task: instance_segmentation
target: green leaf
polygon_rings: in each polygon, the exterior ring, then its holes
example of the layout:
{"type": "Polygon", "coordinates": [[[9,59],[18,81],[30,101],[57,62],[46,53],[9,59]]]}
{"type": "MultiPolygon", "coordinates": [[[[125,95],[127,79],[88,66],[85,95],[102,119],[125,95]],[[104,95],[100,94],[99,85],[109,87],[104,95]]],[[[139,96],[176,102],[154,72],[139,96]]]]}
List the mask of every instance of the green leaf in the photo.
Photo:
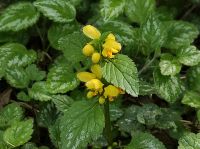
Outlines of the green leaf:
{"type": "Polygon", "coordinates": [[[48,126],[49,136],[50,138],[52,143],[53,143],[56,148],[61,148],[61,140],[60,136],[61,132],[59,125],[60,124],[60,120],[58,119],[57,119],[54,125],[53,125],[49,127],[48,126]]]}
{"type": "Polygon", "coordinates": [[[161,23],[155,15],[150,15],[146,21],[141,25],[140,32],[139,31],[140,35],[139,46],[140,44],[143,48],[143,54],[148,55],[152,52],[156,50],[157,49],[161,48],[166,39],[166,34],[165,30],[162,25],[161,23]]]}
{"type": "Polygon", "coordinates": [[[200,108],[200,94],[194,91],[187,91],[184,96],[182,100],[182,103],[190,106],[194,108],[200,108]]]}
{"type": "Polygon", "coordinates": [[[31,136],[33,132],[33,121],[34,120],[30,119],[29,120],[18,122],[14,124],[4,132],[3,138],[5,142],[13,147],[17,147],[24,144],[24,143],[28,142],[31,138],[31,136]]]}
{"type": "Polygon", "coordinates": [[[30,64],[32,65],[28,65],[26,69],[26,73],[30,79],[31,80],[35,81],[39,81],[43,80],[46,76],[46,72],[44,71],[39,70],[39,68],[34,64],[30,64]]]}
{"type": "Polygon", "coordinates": [[[178,49],[176,53],[179,61],[183,64],[188,66],[192,66],[197,65],[200,61],[200,51],[194,46],[188,46],[190,47],[185,47],[178,49]]]}
{"type": "Polygon", "coordinates": [[[18,105],[14,103],[10,104],[6,106],[2,109],[1,108],[0,115],[0,127],[7,127],[13,124],[14,124],[19,121],[22,120],[23,116],[24,118],[24,112],[22,108],[18,105]]]}
{"type": "Polygon", "coordinates": [[[42,81],[38,82],[35,82],[32,87],[33,88],[28,89],[28,93],[31,98],[36,100],[43,101],[48,101],[52,99],[52,95],[48,92],[46,82],[42,81]]]}
{"type": "Polygon", "coordinates": [[[137,71],[137,69],[134,62],[127,56],[126,55],[118,54],[115,59],[112,60],[105,64],[103,68],[103,76],[108,82],[113,84],[118,87],[122,88],[124,90],[129,94],[135,97],[137,97],[139,93],[139,81],[137,71]]]}
{"type": "Polygon", "coordinates": [[[152,84],[143,80],[140,80],[139,85],[140,83],[139,90],[139,95],[150,95],[155,94],[155,88],[156,87],[152,86],[152,84]]]}
{"type": "Polygon", "coordinates": [[[148,125],[152,125],[156,124],[157,120],[155,119],[159,116],[163,114],[162,113],[158,106],[153,104],[146,104],[141,108],[139,109],[137,115],[137,119],[140,123],[148,125]]]}
{"type": "Polygon", "coordinates": [[[9,149],[10,148],[6,143],[5,141],[4,143],[3,137],[4,131],[1,131],[0,129],[0,145],[1,149],[9,149]]]}
{"type": "Polygon", "coordinates": [[[181,70],[182,65],[179,62],[174,56],[168,53],[166,53],[161,56],[161,60],[159,64],[159,65],[161,72],[162,75],[174,75],[178,74],[181,70]]]}
{"type": "Polygon", "coordinates": [[[111,121],[115,121],[120,118],[123,114],[123,110],[119,109],[121,108],[115,104],[111,104],[110,107],[109,111],[110,109],[110,117],[111,121]]]}
{"type": "Polygon", "coordinates": [[[71,148],[81,149],[86,147],[88,143],[92,141],[92,140],[96,140],[101,134],[103,130],[105,124],[104,119],[104,115],[103,111],[98,103],[91,102],[87,101],[79,101],[74,103],[72,106],[68,111],[64,113],[64,115],[61,120],[60,128],[61,132],[61,137],[62,149],[71,148]]]}
{"type": "Polygon", "coordinates": [[[182,82],[178,76],[164,76],[159,72],[161,71],[156,70],[153,74],[154,81],[157,94],[158,95],[162,98],[166,100],[166,101],[170,103],[174,103],[180,96],[183,93],[184,87],[182,82]]]}
{"type": "Polygon", "coordinates": [[[142,133],[138,133],[134,135],[131,142],[126,148],[127,149],[166,149],[166,148],[161,141],[160,141],[152,135],[150,133],[146,133],[140,132],[142,133]]]}
{"type": "Polygon", "coordinates": [[[47,88],[49,92],[53,94],[60,93],[65,93],[76,88],[79,84],[79,82],[76,77],[75,73],[74,72],[64,65],[60,65],[62,66],[58,66],[51,68],[47,76],[47,88]]]}
{"type": "MultiPolygon", "coordinates": [[[[16,43],[7,43],[0,47],[0,62],[1,60],[0,67],[0,76],[5,74],[5,71],[7,67],[19,67],[23,66],[23,67],[27,65],[32,63],[33,62],[37,59],[36,52],[31,50],[28,51],[23,45],[16,43]]],[[[10,69],[9,71],[11,71],[10,69]]]]}
{"type": "Polygon", "coordinates": [[[24,88],[28,87],[30,79],[29,81],[29,78],[26,73],[24,69],[20,67],[16,68],[12,69],[14,70],[10,69],[7,69],[6,71],[6,75],[5,77],[9,84],[14,87],[17,88],[24,88]]]}
{"type": "Polygon", "coordinates": [[[70,96],[64,95],[53,95],[52,98],[54,100],[52,100],[58,110],[63,112],[67,111],[74,101],[70,96]]]}
{"type": "Polygon", "coordinates": [[[99,28],[100,28],[102,32],[111,31],[116,37],[118,41],[124,45],[128,46],[128,45],[132,44],[134,36],[134,28],[130,25],[124,22],[120,21],[107,21],[109,22],[104,22],[100,24],[99,23],[99,28]]]}
{"type": "Polygon", "coordinates": [[[27,2],[22,2],[14,4],[13,4],[8,7],[8,8],[4,10],[0,17],[0,31],[18,31],[26,28],[30,26],[31,26],[36,23],[39,17],[39,13],[37,12],[35,8],[31,3],[27,2]]]}
{"type": "Polygon", "coordinates": [[[49,40],[52,47],[58,50],[60,50],[58,41],[63,37],[76,31],[79,30],[79,25],[75,23],[71,24],[53,24],[48,31],[48,40],[49,40]]]}
{"type": "Polygon", "coordinates": [[[55,124],[56,121],[59,115],[59,113],[56,108],[54,104],[50,103],[47,103],[40,107],[39,112],[37,114],[37,118],[38,124],[42,127],[47,127],[47,128],[55,124]]]}
{"type": "Polygon", "coordinates": [[[196,66],[191,67],[188,69],[186,78],[187,78],[189,88],[196,91],[200,91],[200,65],[196,65],[196,66]]]}
{"type": "Polygon", "coordinates": [[[173,49],[178,49],[183,47],[186,46],[186,47],[189,46],[198,35],[199,34],[198,30],[194,25],[187,22],[179,21],[166,21],[164,25],[168,33],[167,41],[164,43],[164,47],[166,48],[173,49]]]}
{"type": "Polygon", "coordinates": [[[192,133],[185,133],[185,135],[184,135],[179,139],[178,144],[179,144],[178,149],[199,149],[200,147],[200,133],[196,134],[192,133]]]}
{"type": "Polygon", "coordinates": [[[125,4],[125,0],[101,0],[100,8],[101,16],[103,17],[104,21],[108,21],[112,19],[117,18],[119,15],[123,13],[124,8],[125,4]]]}
{"type": "Polygon", "coordinates": [[[200,123],[200,110],[198,110],[197,113],[197,118],[200,123]]]}
{"type": "Polygon", "coordinates": [[[75,32],[71,34],[68,34],[60,39],[58,43],[59,43],[59,49],[61,49],[64,54],[64,55],[68,61],[69,60],[72,63],[78,62],[83,60],[85,58],[83,54],[82,53],[82,49],[87,42],[87,41],[85,37],[82,33],[78,32],[75,32]]]}
{"type": "Polygon", "coordinates": [[[125,13],[129,19],[133,22],[135,22],[140,23],[140,24],[145,22],[149,15],[153,12],[154,12],[155,7],[156,3],[155,0],[127,0],[126,3],[125,9],[125,13]]]}
{"type": "Polygon", "coordinates": [[[70,22],[74,20],[76,15],[76,11],[73,5],[70,3],[64,0],[38,0],[34,2],[34,7],[35,5],[38,9],[40,11],[44,14],[43,15],[56,22],[65,23],[70,22]]]}
{"type": "Polygon", "coordinates": [[[34,143],[30,142],[29,142],[25,144],[24,144],[21,149],[38,149],[38,148],[34,143]]]}
{"type": "Polygon", "coordinates": [[[18,100],[25,101],[26,102],[31,100],[30,96],[29,96],[23,91],[22,91],[17,94],[17,98],[18,100]]]}
{"type": "Polygon", "coordinates": [[[139,106],[131,106],[127,108],[126,109],[123,116],[117,121],[117,125],[119,126],[119,130],[124,131],[129,133],[137,131],[144,130],[144,128],[142,124],[138,122],[137,117],[138,116],[136,116],[140,108],[139,106]]]}

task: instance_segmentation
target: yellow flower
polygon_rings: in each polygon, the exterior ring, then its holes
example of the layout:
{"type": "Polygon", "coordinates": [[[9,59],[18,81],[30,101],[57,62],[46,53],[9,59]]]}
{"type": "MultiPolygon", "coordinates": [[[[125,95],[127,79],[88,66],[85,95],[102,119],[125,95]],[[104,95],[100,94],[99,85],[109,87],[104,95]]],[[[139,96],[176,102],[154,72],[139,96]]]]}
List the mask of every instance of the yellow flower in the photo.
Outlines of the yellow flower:
{"type": "Polygon", "coordinates": [[[117,50],[118,51],[122,50],[121,49],[121,44],[118,42],[114,40],[110,39],[111,40],[105,40],[107,41],[103,44],[103,48],[105,48],[112,49],[112,48],[117,50]]]}
{"type": "Polygon", "coordinates": [[[113,52],[114,53],[118,53],[118,51],[112,48],[104,48],[102,52],[102,54],[104,57],[113,58],[114,58],[113,52]]]}
{"type": "Polygon", "coordinates": [[[100,98],[99,96],[99,102],[100,104],[104,104],[105,102],[105,98],[101,96],[100,98]]]}
{"type": "Polygon", "coordinates": [[[87,98],[91,98],[97,95],[96,94],[94,91],[89,91],[87,94],[87,98]]]}
{"type": "Polygon", "coordinates": [[[100,31],[98,29],[91,25],[87,25],[83,27],[83,33],[88,37],[92,39],[99,39],[101,35],[100,31]]]}
{"type": "Polygon", "coordinates": [[[104,88],[104,94],[102,94],[106,97],[104,98],[109,98],[110,101],[113,101],[113,98],[118,96],[120,94],[120,90],[116,87],[112,85],[108,85],[108,86],[104,88]]]}
{"type": "Polygon", "coordinates": [[[91,72],[96,75],[97,78],[100,79],[102,78],[102,69],[99,64],[95,64],[91,66],[91,72]]]}
{"type": "Polygon", "coordinates": [[[98,63],[101,57],[100,53],[95,52],[95,53],[92,54],[92,62],[94,63],[98,63]]]}
{"type": "Polygon", "coordinates": [[[96,78],[96,75],[92,73],[86,72],[79,72],[78,74],[77,72],[77,77],[80,81],[85,82],[87,82],[91,80],[96,78]]]}
{"type": "Polygon", "coordinates": [[[85,83],[87,84],[85,84],[88,89],[92,90],[101,91],[103,87],[104,84],[99,80],[97,79],[93,79],[87,82],[85,83]]]}
{"type": "Polygon", "coordinates": [[[91,56],[94,52],[94,47],[92,45],[88,44],[87,45],[86,44],[82,50],[83,54],[86,56],[91,56]]]}
{"type": "Polygon", "coordinates": [[[115,36],[111,33],[110,33],[105,40],[105,41],[110,40],[115,40],[115,36]]]}

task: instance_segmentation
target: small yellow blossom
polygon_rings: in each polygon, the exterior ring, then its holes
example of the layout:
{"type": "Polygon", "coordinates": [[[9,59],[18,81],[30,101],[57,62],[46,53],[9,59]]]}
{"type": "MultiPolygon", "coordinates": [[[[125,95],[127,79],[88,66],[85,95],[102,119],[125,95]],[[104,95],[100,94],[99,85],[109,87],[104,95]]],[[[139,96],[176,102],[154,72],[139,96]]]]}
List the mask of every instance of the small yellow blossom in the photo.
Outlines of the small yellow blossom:
{"type": "Polygon", "coordinates": [[[83,33],[88,37],[92,39],[99,39],[101,35],[100,31],[98,29],[91,25],[87,25],[83,27],[83,33]]]}
{"type": "Polygon", "coordinates": [[[82,50],[82,51],[85,56],[91,56],[94,52],[94,48],[91,44],[87,44],[87,46],[86,44],[82,50]]]}
{"type": "Polygon", "coordinates": [[[78,74],[77,72],[77,77],[80,81],[85,82],[87,82],[91,80],[96,78],[96,75],[92,73],[86,72],[79,72],[78,74]]]}
{"type": "Polygon", "coordinates": [[[99,64],[95,64],[91,66],[91,72],[96,75],[97,78],[100,79],[102,78],[102,69],[100,65],[99,64]]]}
{"type": "Polygon", "coordinates": [[[105,102],[105,98],[101,96],[100,98],[99,96],[99,102],[100,104],[104,104],[105,102]]]}
{"type": "Polygon", "coordinates": [[[106,41],[111,40],[115,40],[115,36],[111,33],[110,33],[105,40],[106,41]]]}
{"type": "Polygon", "coordinates": [[[89,91],[87,94],[87,98],[89,98],[89,99],[97,95],[96,94],[94,91],[89,91]]]}
{"type": "Polygon", "coordinates": [[[115,97],[116,97],[120,94],[120,90],[116,87],[112,85],[108,85],[108,86],[104,88],[104,94],[105,98],[109,98],[109,100],[111,100],[115,97]]]}
{"type": "Polygon", "coordinates": [[[113,58],[114,58],[114,57],[113,53],[117,53],[118,51],[114,49],[110,48],[104,48],[102,52],[102,54],[104,57],[113,58]]]}
{"type": "Polygon", "coordinates": [[[121,44],[118,42],[114,40],[108,40],[103,44],[103,48],[107,48],[111,49],[112,48],[117,50],[118,51],[122,50],[121,49],[121,44]]]}
{"type": "Polygon", "coordinates": [[[93,79],[87,82],[85,83],[87,84],[85,84],[88,89],[92,90],[101,91],[103,87],[104,84],[99,80],[97,79],[93,79]]]}
{"type": "Polygon", "coordinates": [[[92,62],[94,63],[98,63],[99,62],[101,57],[100,53],[95,52],[95,53],[92,54],[92,62]]]}

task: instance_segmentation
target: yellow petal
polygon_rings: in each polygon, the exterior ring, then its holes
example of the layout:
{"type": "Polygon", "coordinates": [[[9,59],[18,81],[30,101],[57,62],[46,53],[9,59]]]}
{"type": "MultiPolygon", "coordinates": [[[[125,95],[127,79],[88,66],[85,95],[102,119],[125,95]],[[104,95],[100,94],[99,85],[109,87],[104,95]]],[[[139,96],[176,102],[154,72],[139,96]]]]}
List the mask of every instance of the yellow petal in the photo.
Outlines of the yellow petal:
{"type": "Polygon", "coordinates": [[[87,94],[87,98],[89,98],[89,99],[96,95],[95,92],[91,91],[90,90],[87,94]]]}
{"type": "Polygon", "coordinates": [[[107,36],[106,41],[109,40],[115,40],[115,36],[111,33],[107,36]]]}
{"type": "Polygon", "coordinates": [[[86,56],[91,56],[94,52],[94,47],[92,45],[88,44],[87,45],[86,44],[82,50],[83,54],[86,56]]]}
{"type": "Polygon", "coordinates": [[[100,65],[99,64],[95,64],[91,66],[91,72],[96,75],[97,78],[100,79],[102,78],[102,69],[100,65]]]}
{"type": "Polygon", "coordinates": [[[96,53],[98,52],[92,54],[92,62],[94,63],[98,63],[99,62],[101,57],[100,53],[96,53]]]}
{"type": "Polygon", "coordinates": [[[103,97],[99,97],[99,102],[100,104],[104,104],[105,102],[105,98],[103,97]]]}
{"type": "Polygon", "coordinates": [[[102,54],[104,57],[113,58],[114,58],[114,56],[112,50],[113,49],[104,48],[102,52],[102,54]]]}
{"type": "Polygon", "coordinates": [[[87,82],[85,83],[87,84],[85,84],[88,89],[95,90],[101,90],[103,86],[103,84],[100,80],[96,79],[93,79],[87,82]]]}
{"type": "Polygon", "coordinates": [[[119,89],[116,87],[112,85],[108,85],[108,86],[104,88],[104,95],[107,99],[108,96],[109,98],[116,97],[119,95],[119,89]]]}
{"type": "Polygon", "coordinates": [[[95,74],[87,72],[79,72],[78,74],[77,72],[77,77],[80,81],[85,82],[87,82],[95,78],[96,78],[95,74]]]}
{"type": "Polygon", "coordinates": [[[107,40],[103,45],[104,48],[108,48],[111,49],[111,48],[115,49],[119,51],[121,50],[121,44],[120,43],[115,41],[116,40],[107,40]]]}
{"type": "Polygon", "coordinates": [[[99,39],[101,35],[100,31],[98,29],[91,25],[87,25],[83,27],[83,33],[88,37],[92,39],[99,39]]]}

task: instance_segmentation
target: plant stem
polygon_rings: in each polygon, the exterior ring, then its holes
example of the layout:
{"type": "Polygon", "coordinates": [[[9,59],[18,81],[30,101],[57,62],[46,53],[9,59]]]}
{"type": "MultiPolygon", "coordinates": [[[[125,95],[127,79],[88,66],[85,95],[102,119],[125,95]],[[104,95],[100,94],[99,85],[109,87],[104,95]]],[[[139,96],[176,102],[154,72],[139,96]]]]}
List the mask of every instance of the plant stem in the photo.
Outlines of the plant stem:
{"type": "Polygon", "coordinates": [[[112,138],[111,121],[110,120],[109,103],[109,101],[107,100],[104,105],[104,109],[105,121],[105,135],[109,146],[112,146],[113,141],[112,138]]]}

